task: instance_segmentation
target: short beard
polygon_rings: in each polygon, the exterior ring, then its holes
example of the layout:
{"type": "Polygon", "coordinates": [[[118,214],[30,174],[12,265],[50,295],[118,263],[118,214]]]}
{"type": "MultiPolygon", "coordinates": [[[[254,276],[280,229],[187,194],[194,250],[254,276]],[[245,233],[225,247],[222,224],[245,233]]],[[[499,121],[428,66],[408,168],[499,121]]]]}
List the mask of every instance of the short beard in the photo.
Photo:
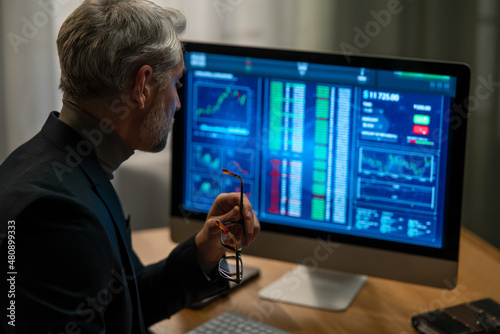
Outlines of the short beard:
{"type": "Polygon", "coordinates": [[[140,137],[144,147],[144,151],[155,153],[163,150],[166,146],[168,136],[173,126],[173,120],[170,120],[164,111],[164,102],[159,96],[157,101],[153,106],[140,128],[140,137]]]}

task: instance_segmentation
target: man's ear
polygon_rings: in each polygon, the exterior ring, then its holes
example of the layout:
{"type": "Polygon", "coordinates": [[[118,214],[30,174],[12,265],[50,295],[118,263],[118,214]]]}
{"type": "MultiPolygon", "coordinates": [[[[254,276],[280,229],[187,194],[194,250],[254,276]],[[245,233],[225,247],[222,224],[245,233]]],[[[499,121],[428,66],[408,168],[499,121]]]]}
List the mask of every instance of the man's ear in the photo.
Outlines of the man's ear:
{"type": "Polygon", "coordinates": [[[152,70],[151,66],[147,65],[143,65],[138,71],[136,75],[134,85],[132,89],[133,98],[137,104],[137,109],[144,109],[150,102],[152,98],[153,88],[153,84],[152,70]]]}

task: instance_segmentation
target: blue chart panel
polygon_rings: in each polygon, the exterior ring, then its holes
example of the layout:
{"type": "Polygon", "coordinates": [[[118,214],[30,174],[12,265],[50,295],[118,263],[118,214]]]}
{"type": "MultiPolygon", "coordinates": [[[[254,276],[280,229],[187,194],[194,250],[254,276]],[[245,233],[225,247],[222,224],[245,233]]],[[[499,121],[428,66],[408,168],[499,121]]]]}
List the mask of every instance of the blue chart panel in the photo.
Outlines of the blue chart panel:
{"type": "MultiPolygon", "coordinates": [[[[238,180],[226,179],[224,182],[224,186],[223,191],[228,193],[233,192],[240,192],[241,190],[241,182],[238,180]]],[[[244,179],[243,190],[244,194],[251,200],[252,200],[253,186],[253,182],[248,182],[244,179]]]]}
{"type": "Polygon", "coordinates": [[[247,123],[249,98],[250,91],[249,87],[211,85],[199,84],[196,88],[197,101],[196,106],[196,118],[199,120],[207,120],[220,122],[220,125],[226,125],[229,123],[233,124],[238,123],[247,123]]]}
{"type": "Polygon", "coordinates": [[[221,156],[220,149],[203,147],[203,146],[199,145],[195,146],[194,165],[197,169],[207,169],[217,171],[221,170],[221,156]]]}
{"type": "Polygon", "coordinates": [[[253,172],[253,168],[255,157],[254,152],[245,150],[233,151],[235,150],[224,150],[224,168],[243,177],[252,177],[254,173],[253,172]]]}
{"type": "Polygon", "coordinates": [[[433,157],[432,155],[421,155],[400,153],[396,152],[361,149],[359,171],[368,174],[373,173],[382,176],[386,175],[403,177],[407,179],[417,179],[421,181],[432,181],[433,157]]]}
{"type": "Polygon", "coordinates": [[[397,183],[373,180],[371,179],[360,179],[358,181],[358,197],[367,201],[375,201],[388,202],[402,206],[406,206],[412,208],[432,208],[434,201],[434,188],[432,187],[419,186],[408,184],[397,183]]]}
{"type": "Polygon", "coordinates": [[[219,180],[216,178],[205,177],[198,175],[194,175],[192,183],[192,187],[193,195],[191,198],[195,199],[196,203],[209,204],[208,209],[212,203],[217,196],[220,192],[219,180]]]}

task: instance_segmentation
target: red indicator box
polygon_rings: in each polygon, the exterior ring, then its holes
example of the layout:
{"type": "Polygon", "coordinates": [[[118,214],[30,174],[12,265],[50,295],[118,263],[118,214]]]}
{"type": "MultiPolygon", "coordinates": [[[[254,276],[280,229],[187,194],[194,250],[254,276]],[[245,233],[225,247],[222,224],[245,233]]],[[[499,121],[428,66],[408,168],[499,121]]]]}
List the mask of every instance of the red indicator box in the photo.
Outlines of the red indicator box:
{"type": "Polygon", "coordinates": [[[421,135],[425,135],[429,134],[429,128],[428,126],[420,125],[414,125],[413,128],[413,133],[416,134],[421,135]]]}

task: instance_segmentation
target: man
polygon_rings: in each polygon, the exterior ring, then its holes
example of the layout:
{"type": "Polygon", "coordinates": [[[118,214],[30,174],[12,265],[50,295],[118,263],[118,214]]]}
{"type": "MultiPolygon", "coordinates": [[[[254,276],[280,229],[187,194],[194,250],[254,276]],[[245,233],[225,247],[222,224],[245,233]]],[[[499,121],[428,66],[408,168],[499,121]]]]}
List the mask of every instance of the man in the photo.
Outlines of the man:
{"type": "MultiPolygon", "coordinates": [[[[184,69],[180,36],[185,28],[185,18],[177,10],[161,8],[145,0],[87,0],[70,15],[61,27],[57,41],[61,70],[60,87],[64,93],[62,113],[52,112],[39,134],[12,153],[0,167],[0,229],[3,267],[0,285],[2,292],[1,308],[8,311],[1,319],[3,331],[25,333],[145,333],[148,326],[171,315],[195,301],[225,289],[228,283],[218,275],[217,264],[226,250],[220,243],[220,230],[216,225],[216,219],[226,223],[239,219],[239,194],[222,194],[216,199],[200,232],[176,248],[165,260],[145,268],[132,250],[129,232],[120,203],[110,182],[115,169],[136,150],[157,152],[163,149],[172,126],[174,114],[180,107],[176,87],[184,69]]],[[[261,227],[246,196],[244,207],[247,246],[256,237],[261,227]]]]}

